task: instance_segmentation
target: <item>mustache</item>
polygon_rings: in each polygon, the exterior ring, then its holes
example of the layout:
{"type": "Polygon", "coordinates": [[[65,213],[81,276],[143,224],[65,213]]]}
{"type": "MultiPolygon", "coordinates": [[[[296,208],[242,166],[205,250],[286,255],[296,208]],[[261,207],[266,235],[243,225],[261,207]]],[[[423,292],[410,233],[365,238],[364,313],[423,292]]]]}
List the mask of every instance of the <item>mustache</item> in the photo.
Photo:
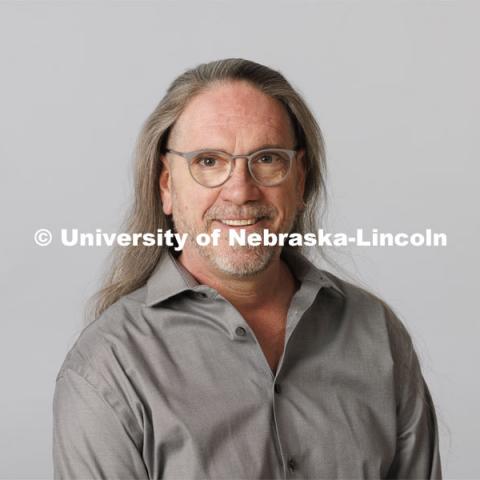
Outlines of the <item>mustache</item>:
{"type": "Polygon", "coordinates": [[[208,210],[204,218],[209,221],[220,219],[258,218],[263,217],[269,219],[273,219],[277,212],[275,207],[263,204],[251,204],[240,207],[224,206],[214,206],[208,210]]]}

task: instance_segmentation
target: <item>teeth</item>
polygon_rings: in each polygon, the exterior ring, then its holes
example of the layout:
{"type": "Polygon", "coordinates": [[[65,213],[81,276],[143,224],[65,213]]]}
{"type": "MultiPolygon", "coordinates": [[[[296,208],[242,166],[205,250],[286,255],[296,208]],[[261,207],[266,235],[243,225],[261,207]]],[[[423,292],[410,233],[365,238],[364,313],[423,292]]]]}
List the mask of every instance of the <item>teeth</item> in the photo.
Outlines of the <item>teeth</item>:
{"type": "Polygon", "coordinates": [[[222,223],[232,226],[245,226],[254,224],[257,221],[254,217],[253,219],[237,220],[222,220],[222,223]]]}

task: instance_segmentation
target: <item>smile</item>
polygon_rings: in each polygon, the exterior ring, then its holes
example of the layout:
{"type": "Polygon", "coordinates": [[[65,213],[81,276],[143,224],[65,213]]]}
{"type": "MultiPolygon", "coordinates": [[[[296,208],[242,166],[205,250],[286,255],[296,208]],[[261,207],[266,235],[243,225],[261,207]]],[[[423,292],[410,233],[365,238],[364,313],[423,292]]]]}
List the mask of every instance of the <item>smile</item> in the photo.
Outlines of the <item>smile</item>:
{"type": "Polygon", "coordinates": [[[264,216],[260,216],[262,217],[242,218],[236,218],[226,219],[228,218],[222,219],[218,218],[216,222],[224,223],[222,224],[227,225],[230,227],[247,227],[251,225],[254,225],[259,222],[266,219],[268,217],[264,216]]]}
{"type": "Polygon", "coordinates": [[[252,218],[250,219],[243,219],[229,220],[225,219],[220,221],[225,224],[231,226],[246,226],[251,225],[257,222],[260,219],[252,218]]]}

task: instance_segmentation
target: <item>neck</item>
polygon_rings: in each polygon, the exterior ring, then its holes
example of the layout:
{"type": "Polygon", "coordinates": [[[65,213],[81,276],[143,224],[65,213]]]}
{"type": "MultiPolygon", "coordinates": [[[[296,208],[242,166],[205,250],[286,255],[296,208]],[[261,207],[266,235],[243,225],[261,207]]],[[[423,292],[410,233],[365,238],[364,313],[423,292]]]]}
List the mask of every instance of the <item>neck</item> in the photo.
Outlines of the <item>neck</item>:
{"type": "Polygon", "coordinates": [[[207,285],[216,290],[239,310],[243,312],[265,308],[271,304],[289,302],[297,287],[296,281],[287,265],[280,257],[280,252],[276,252],[267,268],[251,276],[241,277],[232,276],[215,268],[203,257],[185,249],[177,260],[194,276],[199,283],[207,285]]]}

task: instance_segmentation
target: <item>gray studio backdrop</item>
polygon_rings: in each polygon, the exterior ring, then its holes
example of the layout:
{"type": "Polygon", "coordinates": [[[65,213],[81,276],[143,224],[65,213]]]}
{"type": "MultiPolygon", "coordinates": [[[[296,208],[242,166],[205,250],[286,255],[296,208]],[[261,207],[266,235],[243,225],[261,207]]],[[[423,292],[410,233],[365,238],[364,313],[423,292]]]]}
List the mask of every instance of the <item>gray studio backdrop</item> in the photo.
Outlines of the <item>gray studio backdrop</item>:
{"type": "Polygon", "coordinates": [[[329,166],[329,230],[351,232],[358,227],[389,232],[422,232],[427,228],[448,233],[448,247],[340,248],[330,253],[343,270],[389,302],[411,331],[437,408],[445,478],[478,478],[479,398],[478,238],[479,112],[479,2],[460,1],[297,1],[285,2],[105,2],[0,2],[0,130],[2,234],[1,239],[1,337],[0,479],[51,478],[51,404],[57,370],[83,326],[84,303],[96,287],[109,249],[103,248],[62,247],[56,239],[48,248],[34,245],[33,234],[39,228],[50,228],[55,235],[61,227],[116,232],[131,194],[131,158],[137,132],[176,74],[201,62],[232,56],[249,58],[281,70],[306,97],[325,134],[329,166]]]}

